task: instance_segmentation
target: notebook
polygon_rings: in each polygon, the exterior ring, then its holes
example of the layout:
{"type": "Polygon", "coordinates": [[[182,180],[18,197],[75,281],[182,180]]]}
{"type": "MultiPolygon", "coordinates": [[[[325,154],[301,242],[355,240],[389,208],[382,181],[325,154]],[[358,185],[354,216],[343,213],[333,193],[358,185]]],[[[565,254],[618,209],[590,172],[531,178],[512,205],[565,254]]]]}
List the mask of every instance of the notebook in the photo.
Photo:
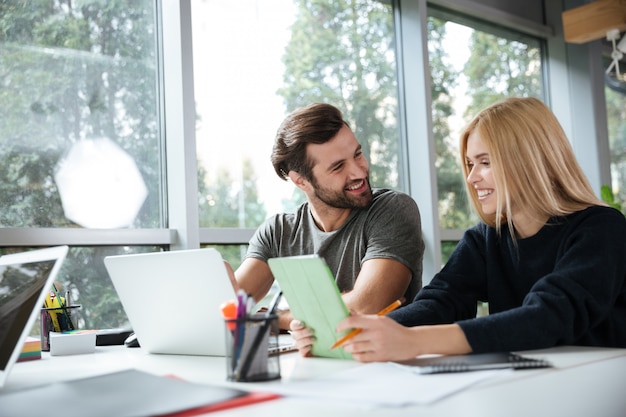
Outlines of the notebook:
{"type": "Polygon", "coordinates": [[[320,357],[341,358],[348,359],[353,356],[342,349],[331,349],[332,344],[346,333],[338,334],[335,330],[337,324],[350,314],[342,298],[332,273],[325,260],[317,255],[304,255],[269,259],[268,264],[288,303],[294,317],[304,322],[315,331],[316,340],[312,347],[312,355],[320,357]]]}
{"type": "Polygon", "coordinates": [[[0,256],[0,388],[4,385],[13,365],[17,360],[28,336],[43,306],[46,295],[50,291],[68,251],[67,245],[0,256]]]}
{"type": "Polygon", "coordinates": [[[419,374],[429,374],[486,370],[505,369],[509,368],[514,369],[531,369],[552,367],[551,363],[545,360],[526,357],[515,353],[507,352],[496,352],[490,353],[459,355],[424,357],[395,363],[416,368],[419,374]]]}
{"type": "Polygon", "coordinates": [[[220,306],[224,301],[237,298],[220,253],[212,248],[194,249],[110,256],[104,258],[104,263],[133,329],[142,348],[150,353],[216,356],[226,356],[225,326],[220,311],[220,306]]]}

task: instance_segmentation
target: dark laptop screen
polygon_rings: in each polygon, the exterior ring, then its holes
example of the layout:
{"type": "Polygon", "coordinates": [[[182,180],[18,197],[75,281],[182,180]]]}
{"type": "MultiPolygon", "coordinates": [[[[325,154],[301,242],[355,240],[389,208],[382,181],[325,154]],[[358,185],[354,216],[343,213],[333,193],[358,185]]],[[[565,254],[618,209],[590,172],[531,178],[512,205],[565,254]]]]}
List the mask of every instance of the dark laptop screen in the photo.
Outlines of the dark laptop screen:
{"type": "Polygon", "coordinates": [[[36,304],[52,269],[55,264],[55,259],[20,264],[6,265],[0,265],[0,370],[5,370],[8,362],[33,310],[37,308],[36,304]]]}

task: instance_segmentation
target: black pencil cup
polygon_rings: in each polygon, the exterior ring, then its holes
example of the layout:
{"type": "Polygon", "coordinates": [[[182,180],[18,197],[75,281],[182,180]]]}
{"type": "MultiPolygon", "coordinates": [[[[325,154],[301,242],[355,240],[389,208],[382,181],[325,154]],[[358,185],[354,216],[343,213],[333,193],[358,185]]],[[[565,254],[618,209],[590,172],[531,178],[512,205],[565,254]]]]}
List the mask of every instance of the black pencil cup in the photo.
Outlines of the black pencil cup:
{"type": "Polygon", "coordinates": [[[278,345],[278,317],[274,315],[257,314],[243,318],[225,320],[227,377],[228,381],[247,382],[256,382],[280,379],[281,375],[280,370],[279,355],[270,354],[269,348],[270,344],[278,345]]]}

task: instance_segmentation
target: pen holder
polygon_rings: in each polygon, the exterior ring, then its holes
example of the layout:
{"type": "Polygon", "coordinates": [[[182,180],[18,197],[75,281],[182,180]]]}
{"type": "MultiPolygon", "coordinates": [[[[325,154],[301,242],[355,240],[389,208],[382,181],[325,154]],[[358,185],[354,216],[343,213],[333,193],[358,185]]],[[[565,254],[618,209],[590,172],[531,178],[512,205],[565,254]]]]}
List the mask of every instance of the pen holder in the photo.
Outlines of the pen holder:
{"type": "Polygon", "coordinates": [[[227,377],[228,381],[247,382],[254,382],[274,380],[281,377],[280,370],[279,355],[270,355],[269,350],[270,343],[278,344],[278,315],[257,314],[243,318],[225,320],[227,377]]]}
{"type": "Polygon", "coordinates": [[[41,308],[40,318],[41,350],[44,351],[50,351],[50,332],[60,332],[72,330],[76,330],[75,320],[72,319],[72,310],[82,307],[79,305],[72,305],[60,308],[56,307],[46,308],[41,308]]]}

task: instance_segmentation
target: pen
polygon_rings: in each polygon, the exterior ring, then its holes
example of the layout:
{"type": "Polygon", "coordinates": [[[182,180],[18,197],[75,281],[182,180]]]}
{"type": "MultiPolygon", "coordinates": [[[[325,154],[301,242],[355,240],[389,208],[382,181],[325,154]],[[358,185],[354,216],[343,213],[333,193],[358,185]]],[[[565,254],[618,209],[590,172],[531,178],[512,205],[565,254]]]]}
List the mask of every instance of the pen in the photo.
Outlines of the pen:
{"type": "Polygon", "coordinates": [[[278,291],[275,295],[271,302],[267,311],[266,317],[268,318],[275,313],[276,310],[282,296],[282,291],[278,291]]]}
{"type": "Polygon", "coordinates": [[[235,355],[236,360],[240,359],[239,358],[240,350],[243,343],[243,339],[245,331],[245,321],[247,317],[248,299],[247,294],[242,290],[237,291],[237,309],[235,333],[235,344],[236,348],[235,355]]]}
{"type": "Polygon", "coordinates": [[[64,323],[63,327],[59,321],[60,328],[61,327],[61,331],[68,330],[74,330],[74,327],[69,315],[67,308],[67,304],[63,298],[59,296],[57,288],[55,284],[52,284],[54,295],[55,293],[55,299],[59,301],[59,305],[61,308],[61,316],[64,323]]]}
{"type": "MultiPolygon", "coordinates": [[[[332,345],[330,349],[334,349],[338,347],[362,331],[360,328],[356,328],[338,340],[332,345]]],[[[383,309],[376,314],[379,316],[383,316],[394,310],[401,305],[401,300],[396,300],[388,306],[383,309]]]]}

